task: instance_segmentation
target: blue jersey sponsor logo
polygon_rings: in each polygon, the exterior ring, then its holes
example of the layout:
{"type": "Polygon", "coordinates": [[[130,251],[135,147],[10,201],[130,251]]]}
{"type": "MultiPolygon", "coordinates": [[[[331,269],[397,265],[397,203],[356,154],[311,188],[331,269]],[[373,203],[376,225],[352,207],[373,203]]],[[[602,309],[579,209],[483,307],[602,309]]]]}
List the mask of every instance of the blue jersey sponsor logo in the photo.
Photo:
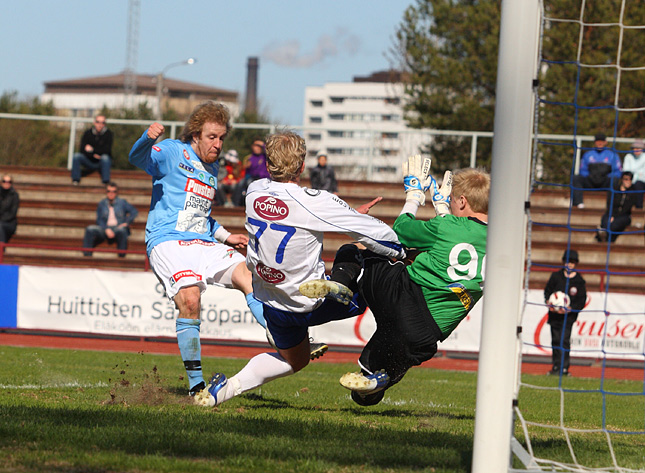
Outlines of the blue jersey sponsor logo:
{"type": "Polygon", "coordinates": [[[185,170],[191,173],[194,173],[195,169],[192,167],[182,162],[180,162],[179,165],[180,168],[185,170]]]}

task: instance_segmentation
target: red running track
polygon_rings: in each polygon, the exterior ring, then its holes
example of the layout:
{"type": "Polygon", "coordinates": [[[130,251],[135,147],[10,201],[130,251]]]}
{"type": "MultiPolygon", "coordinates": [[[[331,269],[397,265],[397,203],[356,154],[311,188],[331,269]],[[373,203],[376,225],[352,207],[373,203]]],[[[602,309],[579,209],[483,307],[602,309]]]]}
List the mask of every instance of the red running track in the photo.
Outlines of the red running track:
{"type": "MultiPolygon", "coordinates": [[[[174,340],[164,341],[153,341],[142,339],[85,338],[77,336],[0,333],[0,345],[27,347],[34,347],[123,352],[138,352],[154,354],[175,354],[179,357],[179,350],[174,340]]],[[[209,357],[248,358],[268,350],[268,345],[251,347],[226,344],[202,343],[202,356],[209,357]]],[[[433,359],[420,365],[425,368],[465,371],[477,371],[477,359],[464,359],[452,357],[445,353],[439,353],[433,359]]],[[[605,367],[604,378],[644,381],[645,369],[621,367],[605,367]]],[[[357,352],[336,351],[332,345],[326,354],[315,362],[337,363],[356,362],[359,356],[357,352]]],[[[572,377],[599,378],[602,374],[602,366],[598,363],[588,366],[573,365],[570,370],[572,377]]],[[[543,362],[523,363],[521,372],[531,374],[546,374],[550,367],[549,359],[545,358],[543,362]]]]}

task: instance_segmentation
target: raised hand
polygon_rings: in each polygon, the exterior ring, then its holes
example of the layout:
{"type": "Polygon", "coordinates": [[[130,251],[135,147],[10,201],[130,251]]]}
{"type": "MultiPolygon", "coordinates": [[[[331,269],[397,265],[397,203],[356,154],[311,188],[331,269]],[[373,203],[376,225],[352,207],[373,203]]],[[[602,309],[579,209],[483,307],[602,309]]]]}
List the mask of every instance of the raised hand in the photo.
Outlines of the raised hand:
{"type": "Polygon", "coordinates": [[[450,197],[452,189],[452,182],[453,176],[451,171],[447,170],[444,174],[443,182],[440,188],[434,178],[432,178],[432,202],[437,216],[443,216],[450,213],[450,197]]]}
{"type": "Polygon", "coordinates": [[[356,208],[356,212],[363,214],[368,214],[370,209],[377,204],[383,199],[379,196],[373,200],[356,208]]]}
{"type": "Polygon", "coordinates": [[[148,128],[147,133],[148,138],[157,140],[156,139],[164,133],[165,129],[163,125],[159,123],[155,122],[148,128]]]}
{"type": "Polygon", "coordinates": [[[406,200],[412,200],[416,201],[421,205],[425,205],[425,192],[431,187],[433,179],[430,175],[431,158],[422,158],[421,155],[414,155],[405,160],[402,164],[404,179],[404,187],[406,194],[406,200]]]}

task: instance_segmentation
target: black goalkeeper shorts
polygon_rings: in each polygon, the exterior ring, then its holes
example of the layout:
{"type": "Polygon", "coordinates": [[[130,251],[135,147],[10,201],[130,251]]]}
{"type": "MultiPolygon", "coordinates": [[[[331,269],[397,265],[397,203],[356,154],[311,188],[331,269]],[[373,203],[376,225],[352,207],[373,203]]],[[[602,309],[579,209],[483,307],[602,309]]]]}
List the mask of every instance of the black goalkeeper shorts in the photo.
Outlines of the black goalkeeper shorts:
{"type": "Polygon", "coordinates": [[[377,324],[377,330],[364,349],[359,361],[366,370],[372,372],[385,368],[393,382],[398,382],[408,369],[430,359],[436,354],[438,341],[443,339],[441,331],[430,313],[420,286],[411,281],[405,264],[401,262],[394,262],[370,252],[363,251],[363,273],[359,279],[359,290],[373,313],[377,324]]]}

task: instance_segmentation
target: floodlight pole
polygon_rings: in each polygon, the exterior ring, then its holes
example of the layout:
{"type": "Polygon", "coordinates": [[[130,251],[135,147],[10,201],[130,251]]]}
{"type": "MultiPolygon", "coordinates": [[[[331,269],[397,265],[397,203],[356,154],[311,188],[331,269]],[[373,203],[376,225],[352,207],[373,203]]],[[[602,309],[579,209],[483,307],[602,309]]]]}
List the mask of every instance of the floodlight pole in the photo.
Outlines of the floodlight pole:
{"type": "Polygon", "coordinates": [[[491,175],[491,183],[482,328],[479,359],[472,473],[505,473],[509,468],[517,354],[516,350],[525,256],[526,216],[524,207],[528,192],[533,119],[533,81],[536,77],[540,0],[503,0],[501,4],[501,17],[491,175]]]}
{"type": "Polygon", "coordinates": [[[177,66],[186,65],[192,65],[198,61],[192,57],[185,60],[177,62],[172,63],[164,67],[161,72],[158,73],[156,77],[156,98],[157,102],[156,119],[159,122],[162,118],[162,106],[163,88],[164,74],[170,69],[177,66]]]}

